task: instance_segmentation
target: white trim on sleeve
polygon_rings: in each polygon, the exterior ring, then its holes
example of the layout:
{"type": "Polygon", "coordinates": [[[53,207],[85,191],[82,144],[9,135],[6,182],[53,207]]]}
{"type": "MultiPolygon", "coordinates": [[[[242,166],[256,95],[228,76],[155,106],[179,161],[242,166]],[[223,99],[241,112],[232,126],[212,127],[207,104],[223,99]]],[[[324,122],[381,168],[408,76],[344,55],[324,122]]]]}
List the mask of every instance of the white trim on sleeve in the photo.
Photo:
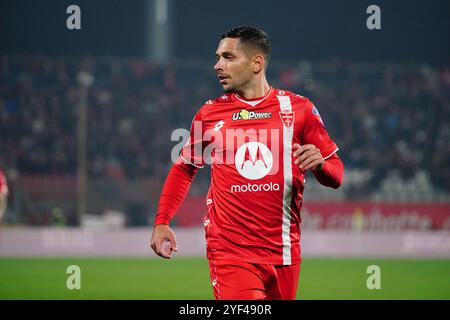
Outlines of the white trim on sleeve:
{"type": "Polygon", "coordinates": [[[339,150],[339,147],[337,147],[334,151],[327,156],[323,158],[325,160],[329,158],[339,150]]]}
{"type": "Polygon", "coordinates": [[[201,166],[197,165],[192,163],[186,159],[180,154],[179,156],[182,160],[183,158],[183,161],[188,163],[198,168],[203,168],[204,166],[205,165],[201,166]]]}

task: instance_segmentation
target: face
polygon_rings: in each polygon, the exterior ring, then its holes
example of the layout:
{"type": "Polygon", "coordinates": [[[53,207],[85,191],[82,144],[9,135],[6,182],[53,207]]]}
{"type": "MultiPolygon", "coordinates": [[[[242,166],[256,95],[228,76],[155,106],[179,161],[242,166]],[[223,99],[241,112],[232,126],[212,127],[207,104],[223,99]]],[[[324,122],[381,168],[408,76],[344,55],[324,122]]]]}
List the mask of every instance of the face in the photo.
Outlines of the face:
{"type": "Polygon", "coordinates": [[[225,92],[239,92],[249,83],[250,83],[255,76],[255,63],[252,58],[241,44],[239,38],[225,38],[220,41],[216,54],[216,63],[213,69],[216,71],[219,81],[225,92]]]}

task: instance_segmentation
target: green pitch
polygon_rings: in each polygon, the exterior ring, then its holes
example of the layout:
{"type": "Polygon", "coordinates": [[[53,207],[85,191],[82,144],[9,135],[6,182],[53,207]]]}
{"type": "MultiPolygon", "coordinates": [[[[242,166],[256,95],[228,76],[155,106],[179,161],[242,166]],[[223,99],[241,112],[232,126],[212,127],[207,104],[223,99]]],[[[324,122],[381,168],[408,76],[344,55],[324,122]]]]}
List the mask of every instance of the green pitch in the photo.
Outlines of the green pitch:
{"type": "MultiPolygon", "coordinates": [[[[172,260],[154,259],[98,258],[86,259],[72,258],[58,259],[33,258],[29,259],[0,259],[0,299],[213,299],[206,258],[176,258],[172,260]],[[70,275],[65,273],[68,265],[78,265],[81,270],[81,290],[68,290],[66,286],[67,279],[70,275]]],[[[370,259],[320,259],[304,258],[301,269],[298,299],[450,299],[450,260],[392,260],[370,259]],[[381,270],[381,289],[369,290],[366,285],[367,278],[371,275],[366,272],[368,265],[378,265],[381,270]]]]}

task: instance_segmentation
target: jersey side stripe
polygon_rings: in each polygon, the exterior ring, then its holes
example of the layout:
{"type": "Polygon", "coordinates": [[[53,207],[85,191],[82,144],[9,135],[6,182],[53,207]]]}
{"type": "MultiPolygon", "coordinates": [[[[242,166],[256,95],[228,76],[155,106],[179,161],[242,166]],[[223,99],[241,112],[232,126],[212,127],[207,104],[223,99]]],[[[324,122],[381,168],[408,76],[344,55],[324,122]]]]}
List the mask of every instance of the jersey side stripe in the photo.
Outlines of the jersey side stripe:
{"type": "MultiPolygon", "coordinates": [[[[291,216],[292,183],[292,144],[294,123],[289,127],[283,126],[283,172],[284,176],[283,197],[283,218],[282,229],[283,251],[283,265],[291,265],[291,242],[290,238],[291,216]]],[[[282,112],[292,112],[292,104],[289,96],[277,96],[280,104],[280,108],[282,112]]]]}

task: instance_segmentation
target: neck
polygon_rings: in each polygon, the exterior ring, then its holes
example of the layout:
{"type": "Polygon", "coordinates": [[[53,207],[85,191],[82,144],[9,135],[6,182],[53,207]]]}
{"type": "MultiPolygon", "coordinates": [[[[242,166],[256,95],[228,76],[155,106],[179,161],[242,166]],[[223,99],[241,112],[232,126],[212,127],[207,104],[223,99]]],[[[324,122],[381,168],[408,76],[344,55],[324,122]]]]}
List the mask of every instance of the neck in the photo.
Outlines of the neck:
{"type": "Polygon", "coordinates": [[[270,88],[270,87],[266,79],[266,77],[255,83],[250,83],[247,87],[237,91],[236,92],[239,96],[245,99],[253,99],[261,97],[263,97],[269,92],[270,88]]]}

